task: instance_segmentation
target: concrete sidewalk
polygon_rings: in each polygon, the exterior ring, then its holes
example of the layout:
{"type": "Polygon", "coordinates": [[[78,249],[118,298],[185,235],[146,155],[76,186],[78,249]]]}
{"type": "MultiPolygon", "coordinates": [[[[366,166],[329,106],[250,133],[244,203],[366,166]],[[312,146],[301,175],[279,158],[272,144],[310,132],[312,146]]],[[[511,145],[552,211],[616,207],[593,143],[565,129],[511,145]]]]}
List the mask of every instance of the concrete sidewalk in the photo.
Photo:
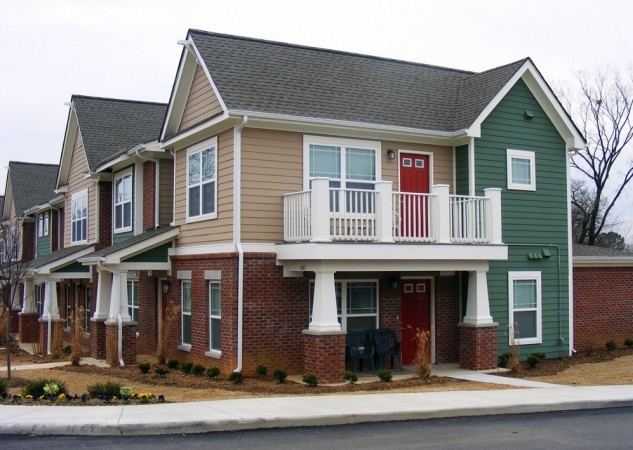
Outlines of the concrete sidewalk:
{"type": "Polygon", "coordinates": [[[633,385],[620,386],[570,387],[562,386],[520,389],[415,393],[257,398],[166,404],[107,406],[28,406],[16,405],[0,406],[0,434],[114,435],[149,435],[179,433],[196,433],[282,427],[317,426],[373,422],[522,413],[633,406],[633,385]]]}

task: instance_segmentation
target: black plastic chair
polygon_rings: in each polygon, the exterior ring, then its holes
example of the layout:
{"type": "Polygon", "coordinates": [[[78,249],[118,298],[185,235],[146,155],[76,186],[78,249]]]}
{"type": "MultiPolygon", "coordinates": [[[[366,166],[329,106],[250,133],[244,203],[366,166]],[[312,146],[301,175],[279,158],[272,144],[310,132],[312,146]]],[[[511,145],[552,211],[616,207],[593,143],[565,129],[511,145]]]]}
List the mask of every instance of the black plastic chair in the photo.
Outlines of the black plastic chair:
{"type": "Polygon", "coordinates": [[[378,358],[378,362],[379,368],[383,368],[384,357],[390,357],[391,363],[391,369],[393,369],[394,363],[394,357],[397,358],[399,370],[402,370],[401,353],[401,343],[397,341],[397,339],[395,331],[390,329],[379,329],[372,332],[371,334],[374,344],[374,350],[378,358]]]}
{"type": "Polygon", "coordinates": [[[368,360],[373,371],[375,370],[374,363],[374,349],[371,343],[366,343],[362,333],[353,331],[348,331],[346,338],[346,355],[353,363],[353,371],[358,372],[362,367],[362,360],[368,360]]]}

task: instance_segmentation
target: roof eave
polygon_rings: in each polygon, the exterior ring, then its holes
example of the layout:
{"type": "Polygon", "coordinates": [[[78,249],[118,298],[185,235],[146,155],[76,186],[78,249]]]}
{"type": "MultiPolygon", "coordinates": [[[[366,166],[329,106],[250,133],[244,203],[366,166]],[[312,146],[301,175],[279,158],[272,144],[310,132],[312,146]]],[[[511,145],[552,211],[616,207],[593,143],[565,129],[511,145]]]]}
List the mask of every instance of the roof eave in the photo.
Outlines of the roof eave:
{"type": "Polygon", "coordinates": [[[633,258],[601,257],[573,257],[573,267],[633,267],[633,258]]]}

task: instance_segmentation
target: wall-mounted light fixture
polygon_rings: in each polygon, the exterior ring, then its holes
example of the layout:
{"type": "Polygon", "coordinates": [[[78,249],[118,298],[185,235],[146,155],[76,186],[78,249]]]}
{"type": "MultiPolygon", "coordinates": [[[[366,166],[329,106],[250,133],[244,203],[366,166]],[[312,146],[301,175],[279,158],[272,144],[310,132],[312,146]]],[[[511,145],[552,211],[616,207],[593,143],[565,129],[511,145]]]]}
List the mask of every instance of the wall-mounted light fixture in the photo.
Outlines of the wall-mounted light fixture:
{"type": "Polygon", "coordinates": [[[534,118],[534,114],[533,112],[529,110],[525,110],[524,113],[524,119],[527,120],[532,120],[534,118]]]}
{"type": "Polygon", "coordinates": [[[395,151],[392,149],[388,149],[386,153],[388,160],[394,160],[396,156],[395,151]]]}
{"type": "Polygon", "coordinates": [[[390,288],[396,289],[398,286],[398,278],[394,277],[393,277],[389,279],[389,284],[390,288]]]}
{"type": "Polygon", "coordinates": [[[170,282],[168,281],[163,281],[162,286],[162,292],[164,293],[168,293],[170,290],[170,282]]]}

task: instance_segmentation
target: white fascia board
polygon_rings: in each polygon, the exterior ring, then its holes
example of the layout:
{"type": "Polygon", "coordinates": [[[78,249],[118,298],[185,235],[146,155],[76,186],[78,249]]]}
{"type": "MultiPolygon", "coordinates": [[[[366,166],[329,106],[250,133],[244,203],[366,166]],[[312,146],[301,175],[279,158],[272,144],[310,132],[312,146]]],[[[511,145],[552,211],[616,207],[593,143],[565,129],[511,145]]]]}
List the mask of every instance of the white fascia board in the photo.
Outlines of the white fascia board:
{"type": "Polygon", "coordinates": [[[393,260],[389,261],[379,260],[310,260],[301,261],[282,261],[284,271],[284,276],[295,276],[306,271],[310,272],[321,271],[348,272],[426,272],[483,271],[488,271],[489,267],[489,262],[484,260],[478,261],[474,261],[458,260],[454,261],[436,260],[393,260]]]}
{"type": "Polygon", "coordinates": [[[633,267],[633,258],[614,258],[592,257],[573,257],[573,267],[633,267]]]}
{"type": "Polygon", "coordinates": [[[122,259],[129,258],[157,247],[177,238],[179,235],[179,228],[175,228],[166,232],[142,241],[131,246],[104,256],[102,260],[106,265],[117,264],[122,263],[122,259]]]}
{"type": "MultiPolygon", "coordinates": [[[[232,243],[226,243],[224,244],[196,245],[197,246],[176,247],[168,250],[168,256],[183,256],[204,255],[224,253],[237,253],[237,246],[232,243]]],[[[245,253],[276,253],[277,244],[271,243],[243,243],[242,246],[245,253]]]]}
{"type": "Polygon", "coordinates": [[[91,270],[88,272],[63,272],[48,274],[39,274],[35,276],[35,280],[39,282],[49,280],[61,281],[62,280],[90,279],[92,278],[92,274],[91,270]]]}
{"type": "Polygon", "coordinates": [[[108,162],[101,165],[96,168],[96,173],[102,172],[111,168],[121,162],[128,160],[130,158],[128,154],[123,154],[108,162]]]}
{"type": "Polygon", "coordinates": [[[124,263],[110,264],[104,264],[108,270],[117,271],[169,271],[172,269],[171,262],[132,262],[134,263],[122,262],[124,263]]]}
{"type": "Polygon", "coordinates": [[[78,123],[74,107],[70,105],[62,147],[62,151],[60,159],[60,163],[56,185],[56,192],[58,192],[62,187],[67,185],[70,168],[75,140],[77,135],[78,123]]]}
{"type": "MultiPolygon", "coordinates": [[[[62,268],[83,257],[89,254],[94,252],[94,246],[91,246],[75,253],[70,254],[60,259],[54,261],[42,266],[36,268],[32,268],[31,271],[37,275],[35,276],[46,275],[50,275],[52,271],[57,269],[62,268]]],[[[71,278],[70,276],[65,278],[71,278]]]]}
{"type": "Polygon", "coordinates": [[[183,47],[171,95],[162,129],[160,135],[160,139],[163,139],[170,128],[175,126],[174,122],[180,123],[188,94],[195,72],[196,63],[195,58],[185,46],[183,47]],[[187,80],[188,87],[186,90],[183,84],[187,80]],[[184,89],[186,93],[181,93],[184,89]]]}
{"type": "Polygon", "coordinates": [[[181,133],[176,134],[160,142],[160,148],[164,150],[177,145],[179,149],[191,144],[198,142],[210,134],[216,134],[237,124],[238,120],[237,119],[233,122],[224,124],[220,128],[219,125],[228,120],[229,116],[225,114],[222,114],[199,124],[181,133]]]}

